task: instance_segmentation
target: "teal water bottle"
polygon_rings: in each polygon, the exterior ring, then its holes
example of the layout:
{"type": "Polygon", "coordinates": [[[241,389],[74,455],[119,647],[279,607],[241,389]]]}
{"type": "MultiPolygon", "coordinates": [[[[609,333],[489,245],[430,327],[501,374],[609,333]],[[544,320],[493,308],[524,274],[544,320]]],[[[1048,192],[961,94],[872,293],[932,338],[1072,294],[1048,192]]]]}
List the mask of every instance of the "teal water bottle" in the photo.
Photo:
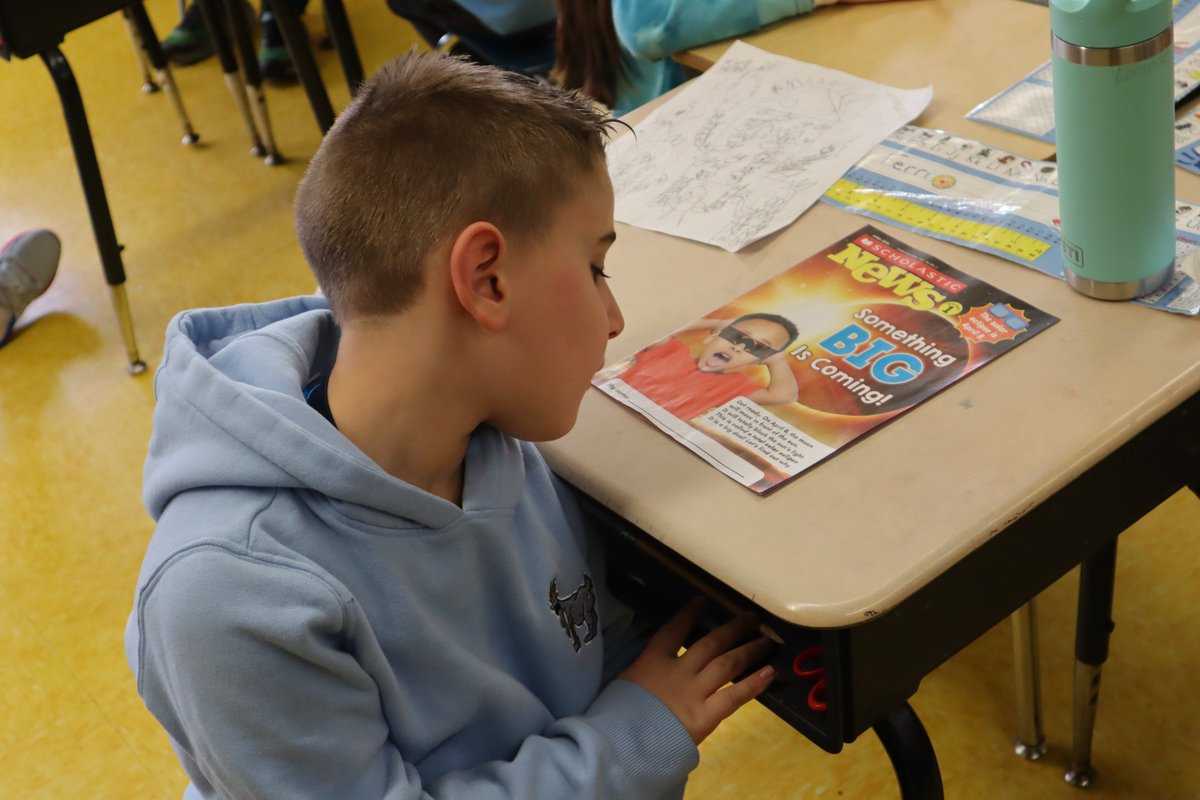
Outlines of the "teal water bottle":
{"type": "Polygon", "coordinates": [[[1053,84],[1063,252],[1068,285],[1083,294],[1105,300],[1125,300],[1156,291],[1173,275],[1175,250],[1174,211],[1174,105],[1172,0],[1050,0],[1053,84]]]}

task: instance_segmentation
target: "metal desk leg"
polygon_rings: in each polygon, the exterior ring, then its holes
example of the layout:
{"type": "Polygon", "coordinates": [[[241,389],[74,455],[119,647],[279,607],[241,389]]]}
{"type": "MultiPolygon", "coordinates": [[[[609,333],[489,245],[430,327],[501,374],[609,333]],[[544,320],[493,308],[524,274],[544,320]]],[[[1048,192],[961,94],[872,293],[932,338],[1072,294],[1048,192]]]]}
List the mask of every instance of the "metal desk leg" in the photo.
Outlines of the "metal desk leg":
{"type": "Polygon", "coordinates": [[[340,60],[351,96],[355,95],[364,80],[363,68],[342,0],[324,0],[323,6],[327,27],[340,60]]]}
{"type": "Polygon", "coordinates": [[[193,0],[199,4],[206,27],[210,34],[226,83],[251,138],[251,151],[254,156],[265,157],[267,153],[252,116],[244,85],[240,78],[237,60],[227,34],[224,22],[223,5],[217,0],[193,0]]]}
{"type": "Polygon", "coordinates": [[[1038,634],[1037,630],[1035,597],[1012,615],[1016,697],[1018,722],[1015,752],[1027,760],[1036,760],[1046,753],[1045,738],[1042,725],[1038,634]]]}
{"type": "Polygon", "coordinates": [[[249,107],[266,149],[265,164],[272,166],[281,164],[285,161],[277,149],[268,113],[262,85],[263,81],[254,45],[250,23],[247,17],[249,9],[239,0],[224,0],[224,9],[243,78],[245,94],[249,102],[249,107]]]}
{"type": "Polygon", "coordinates": [[[939,766],[930,740],[914,710],[908,703],[877,724],[873,728],[883,745],[893,765],[900,787],[902,800],[943,800],[943,789],[939,766]]]}
{"type": "Polygon", "coordinates": [[[136,2],[122,10],[132,27],[132,31],[148,62],[156,71],[159,82],[170,101],[183,130],[182,143],[190,145],[196,143],[199,139],[191,124],[174,81],[168,62],[146,11],[141,2],[136,2]]]}
{"type": "Polygon", "coordinates": [[[335,116],[324,84],[316,64],[308,38],[298,12],[289,0],[263,0],[264,4],[269,6],[297,72],[300,82],[304,88],[318,125],[322,133],[326,133],[333,124],[335,116]]]}
{"type": "Polygon", "coordinates": [[[1115,538],[1082,563],[1077,618],[1073,713],[1073,738],[1071,764],[1064,777],[1067,782],[1078,787],[1088,787],[1095,779],[1095,771],[1091,764],[1091,750],[1099,693],[1102,666],[1108,655],[1109,637],[1114,626],[1111,619],[1117,546],[1115,538]]]}
{"type": "Polygon", "coordinates": [[[108,203],[81,96],[71,68],[58,47],[51,47],[40,54],[50,72],[58,90],[100,257],[126,347],[129,374],[139,374],[145,371],[146,365],[139,356],[130,312],[124,287],[125,273],[108,203]]]}

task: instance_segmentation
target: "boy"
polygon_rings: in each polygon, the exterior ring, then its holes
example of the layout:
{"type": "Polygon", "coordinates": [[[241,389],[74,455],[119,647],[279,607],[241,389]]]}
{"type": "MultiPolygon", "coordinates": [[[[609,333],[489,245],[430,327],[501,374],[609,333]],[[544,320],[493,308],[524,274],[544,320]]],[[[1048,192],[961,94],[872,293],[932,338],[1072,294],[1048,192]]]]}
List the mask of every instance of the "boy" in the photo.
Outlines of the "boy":
{"type": "Polygon", "coordinates": [[[767,656],[769,643],[754,636],[755,620],[740,617],[676,654],[701,612],[693,602],[641,646],[627,613],[607,594],[595,542],[585,533],[577,504],[528,442],[565,434],[611,337],[624,325],[602,267],[613,233],[613,194],[602,157],[607,123],[587,102],[524,78],[446,58],[411,54],[387,64],[363,88],[326,137],[296,193],[299,240],[326,296],[186,313],[173,320],[156,384],[158,402],[145,475],[145,501],[158,522],[142,572],[125,644],[141,696],[165,728],[191,782],[184,797],[230,800],[401,798],[678,798],[700,742],[719,722],[771,683],[770,667],[725,686],[767,656]]]}
{"type": "Polygon", "coordinates": [[[617,377],[681,420],[691,420],[738,397],[745,397],[761,405],[787,404],[797,401],[798,385],[785,351],[798,334],[797,327],[789,320],[777,314],[753,313],[730,320],[701,319],[682,330],[710,330],[698,355],[693,357],[686,344],[674,337],[645,349],[635,355],[631,366],[617,377]],[[767,366],[769,383],[765,388],[742,372],[744,368],[761,364],[767,366]]]}

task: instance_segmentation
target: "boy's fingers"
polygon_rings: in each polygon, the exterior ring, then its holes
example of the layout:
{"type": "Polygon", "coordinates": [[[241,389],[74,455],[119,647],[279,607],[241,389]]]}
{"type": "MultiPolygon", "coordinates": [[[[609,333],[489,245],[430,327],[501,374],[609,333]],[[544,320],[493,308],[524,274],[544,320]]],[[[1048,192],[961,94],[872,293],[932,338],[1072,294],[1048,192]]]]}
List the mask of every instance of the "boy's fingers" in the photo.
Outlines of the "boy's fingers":
{"type": "Polygon", "coordinates": [[[743,614],[709,633],[691,645],[684,657],[693,663],[697,672],[703,671],[710,662],[729,651],[756,631],[758,624],[758,618],[752,614],[743,614]]]}
{"type": "Polygon", "coordinates": [[[719,716],[718,722],[727,718],[744,705],[767,689],[775,679],[776,673],[774,667],[766,666],[740,681],[720,690],[709,699],[708,707],[719,716]]]}
{"type": "Polygon", "coordinates": [[[695,628],[703,614],[707,602],[701,597],[697,597],[688,602],[654,633],[647,645],[647,649],[661,650],[674,657],[687,638],[688,634],[695,628]]]}
{"type": "Polygon", "coordinates": [[[763,636],[717,656],[701,670],[700,676],[701,684],[705,692],[714,692],[727,683],[756,665],[761,664],[777,646],[771,641],[763,636]]]}

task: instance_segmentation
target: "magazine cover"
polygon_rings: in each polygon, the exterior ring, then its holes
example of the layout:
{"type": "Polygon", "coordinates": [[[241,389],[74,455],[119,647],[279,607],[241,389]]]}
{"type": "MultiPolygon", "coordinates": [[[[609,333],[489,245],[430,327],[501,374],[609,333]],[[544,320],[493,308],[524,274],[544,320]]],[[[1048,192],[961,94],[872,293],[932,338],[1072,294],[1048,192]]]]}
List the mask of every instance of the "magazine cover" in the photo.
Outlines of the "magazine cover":
{"type": "Polygon", "coordinates": [[[633,409],[723,473],[762,495],[1055,323],[1057,318],[868,226],[835,243],[698,320],[596,374],[593,385],[633,409]]]}

